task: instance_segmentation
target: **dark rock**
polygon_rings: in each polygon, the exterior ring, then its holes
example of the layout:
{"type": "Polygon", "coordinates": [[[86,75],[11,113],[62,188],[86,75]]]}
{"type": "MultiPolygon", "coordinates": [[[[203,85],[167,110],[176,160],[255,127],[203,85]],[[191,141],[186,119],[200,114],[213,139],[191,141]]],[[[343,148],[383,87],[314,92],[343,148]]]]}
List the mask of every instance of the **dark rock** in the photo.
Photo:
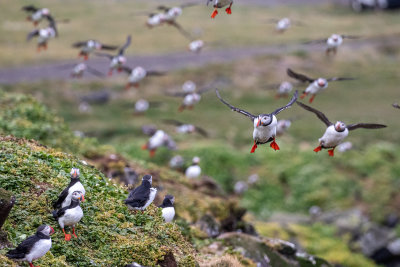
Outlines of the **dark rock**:
{"type": "Polygon", "coordinates": [[[165,256],[164,254],[164,259],[157,262],[158,265],[162,267],[177,267],[177,265],[176,261],[172,252],[168,252],[165,256]]]}
{"type": "Polygon", "coordinates": [[[399,216],[397,214],[391,213],[392,214],[388,214],[385,218],[383,222],[383,226],[384,225],[387,227],[392,228],[396,227],[396,226],[399,222],[399,216]]]}
{"type": "Polygon", "coordinates": [[[1,229],[11,210],[14,205],[15,201],[15,198],[12,194],[12,193],[2,188],[0,188],[0,229],[1,229]]]}

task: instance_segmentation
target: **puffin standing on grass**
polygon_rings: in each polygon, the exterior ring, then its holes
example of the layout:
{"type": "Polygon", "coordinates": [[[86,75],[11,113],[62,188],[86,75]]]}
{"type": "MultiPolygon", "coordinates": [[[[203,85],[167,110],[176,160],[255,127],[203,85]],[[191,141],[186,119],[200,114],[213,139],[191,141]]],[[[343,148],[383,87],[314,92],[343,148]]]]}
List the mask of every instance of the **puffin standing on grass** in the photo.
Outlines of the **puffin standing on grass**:
{"type": "Polygon", "coordinates": [[[335,55],[336,55],[338,47],[342,45],[344,39],[356,39],[360,38],[358,36],[348,35],[332,34],[329,38],[311,41],[306,43],[306,44],[319,43],[326,43],[327,47],[326,51],[326,55],[329,56],[332,52],[334,56],[335,55]]]}
{"type": "Polygon", "coordinates": [[[128,198],[124,201],[125,203],[130,209],[144,211],[153,201],[156,195],[157,191],[157,189],[152,187],[152,176],[147,174],[143,176],[141,185],[137,187],[129,193],[128,198]]]}
{"type": "Polygon", "coordinates": [[[244,110],[234,107],[224,100],[222,98],[219,93],[218,89],[216,89],[216,93],[221,102],[229,107],[233,111],[235,111],[248,117],[252,120],[254,125],[253,136],[254,143],[250,153],[254,153],[256,149],[258,144],[265,144],[271,142],[270,147],[275,150],[279,150],[280,149],[278,145],[275,140],[276,133],[277,121],[276,115],[285,109],[290,108],[297,99],[298,95],[298,91],[296,90],[292,98],[287,105],[279,108],[269,114],[261,114],[256,116],[244,110]]]}
{"type": "Polygon", "coordinates": [[[135,87],[139,87],[139,82],[145,78],[145,77],[152,76],[160,76],[165,75],[165,72],[149,70],[147,70],[140,66],[138,66],[132,69],[132,68],[123,65],[122,70],[129,74],[128,81],[128,82],[125,87],[126,90],[130,88],[131,86],[135,87]]]}
{"type": "Polygon", "coordinates": [[[172,119],[163,120],[163,121],[168,124],[175,125],[176,127],[176,132],[179,133],[185,134],[197,132],[201,135],[205,137],[208,137],[208,133],[203,129],[200,127],[196,126],[192,124],[186,124],[176,120],[172,119]]]}
{"type": "Polygon", "coordinates": [[[199,177],[201,173],[201,169],[199,165],[200,161],[200,158],[198,157],[194,157],[192,160],[192,165],[187,168],[185,172],[185,176],[188,178],[192,179],[193,178],[197,178],[199,177]]]}
{"type": "Polygon", "coordinates": [[[176,144],[168,134],[161,130],[157,130],[150,138],[146,144],[142,146],[143,151],[144,150],[149,150],[149,153],[150,157],[154,157],[157,149],[162,146],[166,146],[168,148],[172,150],[176,149],[176,144]]]}
{"type": "Polygon", "coordinates": [[[232,13],[231,9],[233,2],[233,0],[207,0],[207,4],[208,6],[211,2],[213,4],[214,10],[211,16],[211,18],[215,18],[218,13],[218,9],[223,7],[228,6],[225,10],[228,15],[229,15],[232,13]]]}
{"type": "Polygon", "coordinates": [[[6,256],[11,259],[19,261],[28,261],[30,267],[35,267],[32,262],[32,261],[37,259],[43,256],[51,249],[52,243],[50,235],[54,234],[54,229],[48,225],[42,225],[37,228],[36,234],[27,238],[17,246],[18,247],[7,252],[6,256]]]}
{"type": "Polygon", "coordinates": [[[287,71],[288,76],[298,80],[302,82],[306,82],[310,84],[309,85],[300,97],[302,99],[308,95],[308,93],[312,95],[310,99],[309,98],[309,103],[312,103],[314,99],[316,94],[317,94],[328,87],[328,82],[333,81],[337,81],[354,80],[354,78],[336,77],[331,78],[327,79],[323,78],[316,78],[318,79],[311,78],[303,74],[297,73],[292,70],[289,68],[287,71]]]}
{"type": "Polygon", "coordinates": [[[57,200],[53,203],[53,207],[54,209],[58,209],[66,207],[70,205],[73,192],[78,191],[82,193],[82,201],[84,201],[85,190],[80,180],[79,175],[80,177],[80,172],[78,168],[72,168],[70,174],[71,181],[70,182],[68,186],[62,191],[57,200]]]}
{"type": "Polygon", "coordinates": [[[164,219],[164,221],[168,223],[172,221],[175,215],[174,203],[175,199],[172,195],[166,195],[164,199],[162,204],[159,206],[157,207],[162,208],[162,216],[164,219]]]}
{"type": "Polygon", "coordinates": [[[334,149],[348,136],[348,132],[359,128],[371,129],[375,129],[384,128],[388,126],[380,124],[363,123],[351,124],[347,125],[339,120],[334,124],[321,112],[315,109],[300,102],[297,102],[297,104],[306,110],[313,112],[327,127],[323,136],[319,140],[319,146],[314,149],[315,152],[319,152],[322,149],[328,149],[329,156],[334,156],[334,149]]]}
{"type": "Polygon", "coordinates": [[[22,6],[22,10],[28,13],[29,14],[27,18],[27,20],[32,22],[33,23],[35,27],[45,18],[49,21],[50,13],[49,9],[45,8],[40,8],[36,7],[33,5],[22,6]]]}
{"type": "Polygon", "coordinates": [[[42,48],[43,49],[46,50],[48,41],[52,38],[54,38],[58,36],[58,34],[55,21],[50,17],[49,22],[49,26],[45,28],[40,29],[36,29],[27,34],[27,41],[30,41],[33,37],[37,37],[37,52],[40,52],[42,48]]]}
{"type": "Polygon", "coordinates": [[[85,59],[83,60],[88,60],[89,56],[90,53],[96,50],[115,50],[119,47],[117,46],[107,45],[103,44],[98,41],[94,40],[89,40],[85,41],[80,41],[73,44],[71,45],[75,48],[79,48],[80,50],[80,54],[79,52],[78,57],[82,57],[85,59]]]}
{"type": "Polygon", "coordinates": [[[103,53],[96,52],[95,55],[99,56],[108,57],[110,60],[109,72],[108,75],[111,76],[113,72],[114,69],[118,70],[118,72],[121,72],[123,69],[123,65],[126,64],[127,60],[125,56],[124,55],[125,50],[128,48],[131,43],[131,37],[130,34],[127,38],[126,43],[119,49],[118,54],[114,56],[114,55],[103,53]]]}
{"type": "Polygon", "coordinates": [[[83,216],[83,212],[80,206],[80,199],[81,201],[83,195],[82,192],[78,191],[74,191],[72,194],[71,201],[70,205],[62,208],[58,210],[53,211],[52,214],[55,220],[57,220],[65,236],[65,240],[68,241],[71,239],[71,234],[66,234],[64,228],[66,226],[72,226],[72,231],[73,229],[72,235],[74,235],[77,239],[77,236],[75,232],[75,225],[80,221],[83,216]]]}

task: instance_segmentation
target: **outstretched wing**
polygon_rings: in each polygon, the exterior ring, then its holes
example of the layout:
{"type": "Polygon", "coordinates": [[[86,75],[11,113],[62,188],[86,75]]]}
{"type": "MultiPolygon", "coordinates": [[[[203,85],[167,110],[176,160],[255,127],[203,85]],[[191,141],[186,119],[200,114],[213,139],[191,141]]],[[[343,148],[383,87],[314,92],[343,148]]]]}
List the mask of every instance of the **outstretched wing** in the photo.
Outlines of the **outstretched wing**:
{"type": "Polygon", "coordinates": [[[216,89],[216,94],[220,101],[226,105],[233,111],[235,111],[244,115],[248,117],[253,121],[258,117],[246,111],[235,107],[231,105],[224,100],[222,98],[219,93],[218,89],[216,89]]]}
{"type": "Polygon", "coordinates": [[[398,103],[394,103],[391,105],[395,108],[400,109],[400,105],[398,103]]]}
{"type": "Polygon", "coordinates": [[[111,60],[112,60],[114,56],[110,54],[106,53],[96,52],[94,54],[97,56],[106,57],[110,59],[111,60]]]}
{"type": "Polygon", "coordinates": [[[342,38],[349,39],[357,39],[361,38],[361,36],[351,35],[341,35],[342,38]]]}
{"type": "Polygon", "coordinates": [[[27,41],[30,41],[34,36],[38,36],[39,35],[39,31],[40,30],[36,29],[34,30],[29,33],[28,33],[27,37],[27,41]]]}
{"type": "Polygon", "coordinates": [[[291,107],[297,100],[298,96],[298,91],[297,89],[288,104],[282,107],[277,109],[273,112],[270,114],[276,115],[282,111],[286,109],[291,107]]]}
{"type": "Polygon", "coordinates": [[[354,130],[359,128],[374,129],[384,128],[388,126],[380,124],[363,123],[356,123],[358,124],[353,124],[347,125],[347,128],[349,131],[354,130]]]}
{"type": "Polygon", "coordinates": [[[300,102],[297,102],[297,104],[306,110],[310,111],[317,115],[318,118],[328,127],[332,124],[326,116],[321,112],[311,107],[300,102]]]}
{"type": "Polygon", "coordinates": [[[56,22],[52,16],[50,15],[46,15],[45,17],[48,21],[49,22],[49,26],[54,29],[55,33],[55,36],[58,37],[58,32],[56,24],[56,22]]]}
{"type": "Polygon", "coordinates": [[[129,74],[131,74],[132,70],[133,69],[127,66],[122,66],[122,70],[129,74]]]}
{"type": "Polygon", "coordinates": [[[87,66],[87,71],[93,75],[101,78],[105,77],[105,75],[101,72],[96,69],[93,68],[89,66],[87,66]]]}
{"type": "Polygon", "coordinates": [[[184,124],[184,123],[181,122],[173,119],[166,119],[162,121],[168,124],[171,124],[176,126],[180,126],[184,124]]]}
{"type": "Polygon", "coordinates": [[[315,44],[326,43],[328,39],[326,37],[325,39],[321,39],[315,40],[304,42],[301,44],[315,44]]]}
{"type": "Polygon", "coordinates": [[[193,41],[194,39],[189,32],[188,32],[182,28],[182,26],[175,21],[173,21],[169,23],[171,25],[175,27],[182,35],[188,39],[188,40],[193,41]]]}
{"type": "Polygon", "coordinates": [[[327,79],[328,82],[333,81],[339,81],[350,80],[354,80],[357,78],[345,77],[335,77],[327,79]]]}
{"type": "Polygon", "coordinates": [[[196,126],[195,125],[195,130],[200,134],[205,137],[209,137],[208,136],[207,130],[206,132],[203,128],[196,126]]]}
{"type": "Polygon", "coordinates": [[[313,79],[305,75],[298,73],[295,72],[289,68],[288,67],[287,72],[288,76],[295,79],[299,80],[303,82],[307,82],[311,83],[316,79],[313,79]]]}
{"type": "Polygon", "coordinates": [[[127,38],[126,42],[119,50],[119,55],[123,55],[125,51],[126,48],[129,47],[130,43],[131,45],[131,36],[130,34],[127,38]]]}
{"type": "Polygon", "coordinates": [[[22,9],[23,10],[27,12],[29,12],[33,13],[39,10],[38,8],[33,5],[26,5],[28,6],[23,6],[22,9]]]}
{"type": "Polygon", "coordinates": [[[165,92],[166,95],[176,97],[186,97],[184,96],[188,95],[188,93],[182,92],[165,92]]]}
{"type": "Polygon", "coordinates": [[[101,49],[104,50],[115,50],[119,47],[118,46],[114,46],[110,45],[101,44],[101,49]]]}
{"type": "Polygon", "coordinates": [[[86,46],[87,42],[88,41],[78,41],[80,42],[76,42],[72,44],[72,47],[77,48],[83,47],[86,46]]]}
{"type": "Polygon", "coordinates": [[[166,72],[158,71],[150,70],[146,70],[146,75],[149,76],[162,76],[166,74],[166,72]]]}

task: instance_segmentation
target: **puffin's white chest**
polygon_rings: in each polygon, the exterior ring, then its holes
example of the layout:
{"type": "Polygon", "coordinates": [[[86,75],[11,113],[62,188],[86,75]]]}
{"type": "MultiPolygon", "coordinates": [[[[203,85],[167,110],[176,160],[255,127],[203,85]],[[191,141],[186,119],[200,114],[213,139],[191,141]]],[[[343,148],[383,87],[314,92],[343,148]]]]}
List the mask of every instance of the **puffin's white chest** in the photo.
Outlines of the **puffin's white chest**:
{"type": "Polygon", "coordinates": [[[192,106],[196,104],[200,101],[201,97],[199,94],[194,93],[192,94],[186,95],[183,100],[183,104],[186,106],[192,106]]]}
{"type": "Polygon", "coordinates": [[[59,218],[59,223],[62,227],[62,229],[64,225],[69,226],[70,226],[74,225],[80,221],[83,216],[83,212],[80,206],[74,207],[76,208],[66,210],[64,215],[63,216],[59,218]]]}
{"type": "Polygon", "coordinates": [[[331,48],[336,48],[340,46],[343,42],[343,39],[341,38],[339,38],[335,40],[332,38],[328,38],[327,43],[328,47],[331,48]]]}
{"type": "Polygon", "coordinates": [[[171,222],[173,219],[175,215],[175,211],[174,207],[167,207],[162,209],[162,215],[166,223],[167,222],[171,222]]]}
{"type": "Polygon", "coordinates": [[[331,148],[335,147],[343,141],[348,135],[348,131],[347,127],[343,132],[337,132],[334,127],[334,125],[330,125],[326,130],[324,134],[319,140],[320,144],[324,147],[327,148],[331,148]]]}
{"type": "Polygon", "coordinates": [[[150,105],[149,102],[143,99],[139,99],[135,104],[135,111],[138,112],[144,112],[148,110],[150,105]]]}
{"type": "Polygon", "coordinates": [[[192,42],[189,45],[189,50],[193,52],[200,52],[204,45],[204,42],[201,40],[196,40],[192,42]]]}
{"type": "Polygon", "coordinates": [[[322,90],[326,89],[328,87],[328,83],[327,83],[323,86],[322,87],[318,85],[317,81],[315,81],[309,85],[306,89],[305,92],[311,94],[316,94],[322,90]]]}
{"type": "Polygon", "coordinates": [[[150,188],[150,193],[149,198],[145,204],[141,209],[142,210],[146,209],[154,200],[157,192],[157,189],[155,188],[150,188]]]}
{"type": "Polygon", "coordinates": [[[200,166],[196,165],[194,165],[189,167],[188,167],[185,172],[185,176],[188,178],[195,178],[199,177],[201,173],[201,169],[200,166]]]}
{"type": "Polygon", "coordinates": [[[282,82],[279,87],[278,92],[280,94],[288,94],[292,91],[293,87],[293,85],[289,82],[282,82]]]}
{"type": "Polygon", "coordinates": [[[30,262],[43,256],[50,250],[52,243],[51,238],[49,239],[41,239],[35,243],[35,244],[31,249],[29,253],[25,255],[25,260],[30,262]]]}
{"type": "Polygon", "coordinates": [[[162,131],[157,131],[149,140],[148,144],[148,148],[150,149],[154,149],[159,147],[164,144],[164,139],[165,133],[162,131]]]}
{"type": "Polygon", "coordinates": [[[69,188],[67,197],[66,197],[61,206],[63,208],[68,206],[72,203],[71,202],[72,193],[76,191],[80,191],[84,196],[85,194],[85,190],[83,186],[80,182],[78,182],[73,185],[73,186],[69,188]]]}
{"type": "Polygon", "coordinates": [[[140,81],[145,78],[147,74],[145,69],[144,69],[141,67],[137,67],[133,69],[129,77],[129,82],[134,83],[136,83],[140,81]]]}
{"type": "Polygon", "coordinates": [[[43,17],[42,12],[43,11],[39,10],[37,11],[33,14],[31,16],[32,21],[36,22],[40,22],[38,21],[42,20],[43,17]]]}
{"type": "Polygon", "coordinates": [[[259,126],[257,127],[258,118],[255,119],[254,122],[253,139],[257,142],[262,144],[268,142],[269,139],[276,136],[276,132],[277,120],[275,116],[273,115],[272,123],[267,126],[259,126]]]}

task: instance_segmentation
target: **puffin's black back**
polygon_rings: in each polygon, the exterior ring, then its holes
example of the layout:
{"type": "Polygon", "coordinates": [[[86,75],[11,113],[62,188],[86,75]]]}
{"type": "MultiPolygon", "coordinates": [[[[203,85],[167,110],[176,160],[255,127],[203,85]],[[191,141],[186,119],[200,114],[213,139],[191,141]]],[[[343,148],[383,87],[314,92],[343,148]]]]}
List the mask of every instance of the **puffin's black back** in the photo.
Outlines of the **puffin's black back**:
{"type": "Polygon", "coordinates": [[[133,207],[140,207],[144,206],[148,199],[149,199],[151,184],[148,180],[143,180],[141,185],[136,188],[132,191],[130,193],[124,203],[133,207]]]}
{"type": "Polygon", "coordinates": [[[54,210],[52,213],[53,216],[56,221],[57,219],[65,214],[66,210],[77,207],[80,203],[80,201],[73,199],[71,199],[71,204],[69,206],[62,208],[58,210],[54,210]]]}
{"type": "Polygon", "coordinates": [[[48,236],[40,232],[41,229],[39,228],[37,233],[34,235],[29,237],[18,245],[17,248],[11,250],[7,252],[6,256],[9,258],[14,259],[23,259],[30,251],[35,244],[37,242],[41,239],[50,239],[50,236],[48,236]]]}
{"type": "Polygon", "coordinates": [[[57,200],[58,201],[53,202],[53,208],[56,209],[60,209],[63,202],[66,198],[68,196],[68,192],[70,188],[71,187],[78,182],[80,182],[80,179],[78,178],[71,178],[71,180],[68,186],[62,191],[57,200]]]}

